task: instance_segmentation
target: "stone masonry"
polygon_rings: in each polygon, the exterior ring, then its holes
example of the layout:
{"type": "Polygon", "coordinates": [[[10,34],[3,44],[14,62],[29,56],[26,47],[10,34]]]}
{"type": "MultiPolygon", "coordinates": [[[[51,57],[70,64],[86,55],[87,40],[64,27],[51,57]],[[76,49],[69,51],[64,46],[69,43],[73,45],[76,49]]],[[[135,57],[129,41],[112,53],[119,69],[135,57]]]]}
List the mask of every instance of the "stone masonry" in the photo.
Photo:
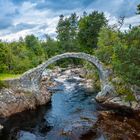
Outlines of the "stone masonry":
{"type": "Polygon", "coordinates": [[[49,59],[43,63],[32,69],[31,69],[23,74],[20,78],[12,80],[8,80],[7,82],[11,88],[12,87],[22,90],[27,91],[38,93],[39,93],[40,87],[40,82],[42,75],[43,71],[51,64],[61,59],[68,58],[78,58],[86,60],[92,64],[97,68],[99,75],[101,86],[101,92],[95,97],[99,100],[102,101],[106,98],[112,94],[111,96],[113,95],[114,89],[112,85],[110,83],[108,77],[108,71],[103,65],[97,58],[97,57],[84,53],[78,52],[80,53],[76,53],[72,52],[73,53],[66,53],[58,55],[55,56],[49,59]]]}

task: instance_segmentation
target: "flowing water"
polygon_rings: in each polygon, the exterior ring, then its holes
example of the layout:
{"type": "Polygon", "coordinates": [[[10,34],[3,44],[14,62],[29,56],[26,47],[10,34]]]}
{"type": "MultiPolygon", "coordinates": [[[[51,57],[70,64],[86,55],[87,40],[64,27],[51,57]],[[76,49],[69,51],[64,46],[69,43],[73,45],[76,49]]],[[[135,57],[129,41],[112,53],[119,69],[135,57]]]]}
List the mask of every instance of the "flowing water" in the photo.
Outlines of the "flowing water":
{"type": "MultiPolygon", "coordinates": [[[[70,78],[72,79],[66,79],[61,77],[55,80],[61,83],[52,89],[49,90],[53,91],[51,100],[49,104],[39,107],[35,110],[27,111],[14,115],[7,119],[5,119],[6,124],[1,136],[0,135],[0,140],[16,140],[14,139],[23,140],[103,140],[107,139],[102,131],[97,128],[94,132],[94,126],[96,126],[96,123],[99,118],[98,111],[103,109],[94,99],[96,95],[95,91],[89,92],[82,84],[78,77],[70,78]]],[[[119,116],[118,119],[115,115],[115,117],[110,117],[105,120],[101,120],[101,124],[104,128],[105,132],[112,140],[117,139],[124,137],[124,139],[139,139],[139,123],[136,123],[136,119],[126,119],[126,117],[119,116]],[[131,127],[135,133],[132,137],[128,135],[131,134],[131,127]],[[128,128],[127,129],[127,121],[132,123],[128,124],[128,128]],[[116,133],[116,138],[114,137],[116,133]],[[135,129],[136,127],[137,125],[137,129],[135,129]],[[127,131],[130,130],[130,132],[127,131]],[[135,126],[134,124],[135,121],[135,126]]]]}
{"type": "MultiPolygon", "coordinates": [[[[62,83],[59,86],[55,87],[55,91],[53,95],[52,94],[51,102],[47,105],[39,108],[38,110],[34,111],[27,111],[11,117],[11,118],[7,120],[7,130],[3,132],[2,138],[6,140],[7,139],[13,139],[17,138],[20,140],[36,140],[34,139],[41,140],[75,140],[80,139],[81,135],[91,129],[95,123],[97,119],[97,111],[100,107],[96,102],[94,99],[96,94],[96,93],[92,92],[88,92],[80,83],[78,78],[75,77],[75,79],[68,80],[63,78],[61,82],[61,79],[54,79],[62,83]]],[[[96,135],[97,139],[103,139],[103,135],[98,134],[96,135]]]]}

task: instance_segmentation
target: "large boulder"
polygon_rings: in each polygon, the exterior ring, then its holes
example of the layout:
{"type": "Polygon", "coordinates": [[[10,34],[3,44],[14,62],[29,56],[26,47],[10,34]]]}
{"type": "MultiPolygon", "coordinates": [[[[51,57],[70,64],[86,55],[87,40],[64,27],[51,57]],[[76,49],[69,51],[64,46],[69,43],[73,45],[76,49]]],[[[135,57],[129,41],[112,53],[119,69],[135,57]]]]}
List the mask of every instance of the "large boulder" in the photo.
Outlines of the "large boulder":
{"type": "Polygon", "coordinates": [[[115,90],[112,84],[110,83],[105,85],[104,85],[101,91],[97,94],[96,99],[97,101],[101,102],[105,102],[107,99],[115,97],[117,94],[116,95],[115,90]]]}

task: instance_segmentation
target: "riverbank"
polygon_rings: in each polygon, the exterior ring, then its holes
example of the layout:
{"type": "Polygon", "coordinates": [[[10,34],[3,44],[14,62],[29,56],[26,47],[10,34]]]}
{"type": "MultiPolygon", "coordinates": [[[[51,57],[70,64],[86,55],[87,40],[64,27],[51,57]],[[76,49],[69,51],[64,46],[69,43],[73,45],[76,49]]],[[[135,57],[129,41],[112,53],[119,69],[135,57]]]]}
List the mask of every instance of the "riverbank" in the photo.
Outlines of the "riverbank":
{"type": "Polygon", "coordinates": [[[55,85],[57,83],[55,82],[51,82],[49,81],[50,77],[48,75],[48,77],[44,79],[46,80],[42,79],[40,93],[38,93],[26,92],[21,90],[17,90],[15,86],[15,88],[5,88],[0,89],[0,116],[3,117],[7,117],[13,114],[24,111],[25,110],[31,109],[35,109],[37,106],[45,104],[50,101],[51,96],[51,92],[48,91],[47,87],[50,86],[50,87],[55,85]]]}
{"type": "MultiPolygon", "coordinates": [[[[21,116],[21,114],[25,114],[22,119],[26,121],[30,118],[25,117],[27,113],[21,113],[26,111],[30,114],[31,111],[36,112],[35,108],[39,108],[36,106],[44,105],[49,106],[48,102],[49,103],[53,94],[62,88],[57,85],[62,85],[66,82],[70,82],[71,86],[65,89],[68,93],[72,90],[76,91],[79,87],[83,87],[88,93],[85,97],[84,95],[85,100],[91,94],[93,94],[94,89],[93,84],[93,80],[84,78],[87,73],[86,71],[80,68],[64,69],[59,69],[59,68],[52,71],[50,70],[43,73],[40,87],[41,91],[40,94],[25,93],[21,91],[18,91],[14,89],[8,89],[4,88],[0,97],[0,101],[1,105],[0,108],[1,116],[1,120],[4,120],[1,126],[2,130],[4,124],[7,130],[14,125],[9,126],[9,121],[12,117],[15,121],[15,116],[21,116]],[[73,83],[76,82],[77,88],[73,89],[73,83]]],[[[130,138],[135,139],[139,138],[139,127],[140,121],[139,123],[140,114],[129,107],[121,105],[122,106],[111,103],[113,104],[96,103],[104,109],[96,112],[98,115],[98,120],[91,119],[96,114],[94,114],[89,117],[87,113],[86,116],[80,116],[80,119],[85,123],[87,120],[87,124],[79,124],[77,121],[64,129],[59,132],[63,136],[69,136],[74,132],[76,128],[80,133],[78,133],[79,137],[83,140],[88,136],[91,138],[98,137],[99,133],[103,133],[102,137],[109,137],[113,140],[122,138],[124,133],[126,138],[128,132],[130,138]],[[113,129],[109,130],[113,124],[113,129]],[[84,128],[83,125],[88,125],[84,128]],[[131,133],[132,130],[135,133],[131,133]],[[114,132],[117,131],[118,133],[114,132]]],[[[25,138],[28,135],[32,137],[36,136],[31,133],[22,132],[25,138]]],[[[8,132],[13,135],[17,134],[18,128],[12,128],[14,132],[8,132]]],[[[45,126],[44,130],[48,131],[50,127],[49,126],[45,126]]],[[[81,109],[77,109],[75,106],[76,112],[80,112],[81,109]]],[[[18,122],[21,122],[20,117],[17,118],[18,122]]],[[[90,99],[90,104],[95,101],[90,99]]],[[[82,96],[81,100],[82,102],[83,97],[82,96]]],[[[35,115],[37,113],[32,113],[35,115]]],[[[11,131],[10,129],[6,131],[11,131]]]]}
{"type": "MultiPolygon", "coordinates": [[[[0,91],[0,116],[3,117],[7,117],[13,114],[24,111],[25,110],[34,109],[38,106],[43,105],[49,102],[51,98],[52,94],[52,92],[48,89],[50,89],[58,84],[61,84],[62,80],[65,79],[69,79],[69,81],[74,80],[73,75],[74,77],[75,75],[80,78],[75,80],[80,80],[80,82],[81,86],[85,86],[86,89],[90,91],[95,91],[96,85],[94,79],[85,79],[87,72],[85,69],[79,68],[74,68],[62,69],[58,68],[54,70],[47,70],[49,71],[43,73],[41,82],[40,87],[40,93],[25,92],[21,90],[16,90],[16,86],[15,88],[2,88],[0,91]],[[58,80],[52,80],[57,77],[59,77],[61,78],[61,82],[58,80]]],[[[123,96],[120,96],[116,95],[115,97],[111,97],[111,96],[104,102],[100,103],[103,104],[101,105],[111,109],[116,109],[129,110],[133,112],[139,112],[140,106],[139,102],[135,101],[129,102],[130,101],[125,101],[123,96]]]]}
{"type": "Polygon", "coordinates": [[[99,111],[98,119],[91,129],[87,132],[82,135],[80,140],[87,140],[95,139],[95,136],[98,136],[99,133],[102,132],[102,136],[103,134],[105,140],[139,140],[140,138],[140,115],[139,115],[136,113],[129,112],[125,113],[121,111],[121,110],[117,112],[107,110],[105,111],[99,111]]]}
{"type": "MultiPolygon", "coordinates": [[[[59,77],[60,75],[64,75],[60,77],[63,79],[68,78],[69,78],[69,82],[72,78],[72,75],[78,75],[79,78],[79,80],[81,80],[83,85],[89,90],[92,90],[92,80],[87,80],[83,78],[80,78],[79,76],[83,77],[85,71],[80,69],[69,69],[65,71],[62,70],[58,68],[58,69],[48,71],[43,73],[40,86],[40,93],[38,93],[26,92],[21,90],[17,90],[15,86],[15,88],[8,88],[4,87],[1,89],[0,90],[0,118],[6,118],[14,114],[25,111],[26,110],[31,110],[41,105],[47,104],[51,99],[52,93],[49,89],[50,89],[58,84],[62,83],[59,81],[53,81],[51,80],[55,77],[59,77]]],[[[1,130],[4,127],[0,127],[1,130]]],[[[75,80],[77,80],[76,78],[75,80]]]]}

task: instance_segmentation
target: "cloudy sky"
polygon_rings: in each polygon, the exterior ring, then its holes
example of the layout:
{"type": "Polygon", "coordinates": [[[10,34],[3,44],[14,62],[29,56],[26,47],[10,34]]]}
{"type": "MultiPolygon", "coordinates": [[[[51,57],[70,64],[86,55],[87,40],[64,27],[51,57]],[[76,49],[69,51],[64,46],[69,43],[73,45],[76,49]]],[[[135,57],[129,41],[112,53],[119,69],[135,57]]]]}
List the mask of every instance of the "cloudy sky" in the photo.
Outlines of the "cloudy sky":
{"type": "Polygon", "coordinates": [[[39,37],[41,38],[44,34],[48,34],[55,38],[56,35],[55,30],[59,17],[60,14],[64,14],[66,16],[70,15],[71,13],[75,12],[79,15],[82,15],[83,11],[85,11],[89,13],[95,10],[101,11],[105,12],[106,17],[109,19],[109,24],[113,24],[117,22],[118,17],[123,16],[125,16],[125,23],[122,30],[126,30],[131,23],[134,26],[140,24],[140,15],[136,15],[136,8],[139,3],[140,5],[140,0],[0,0],[0,39],[9,41],[16,40],[21,36],[23,37],[27,35],[28,34],[34,34],[39,37]]]}

